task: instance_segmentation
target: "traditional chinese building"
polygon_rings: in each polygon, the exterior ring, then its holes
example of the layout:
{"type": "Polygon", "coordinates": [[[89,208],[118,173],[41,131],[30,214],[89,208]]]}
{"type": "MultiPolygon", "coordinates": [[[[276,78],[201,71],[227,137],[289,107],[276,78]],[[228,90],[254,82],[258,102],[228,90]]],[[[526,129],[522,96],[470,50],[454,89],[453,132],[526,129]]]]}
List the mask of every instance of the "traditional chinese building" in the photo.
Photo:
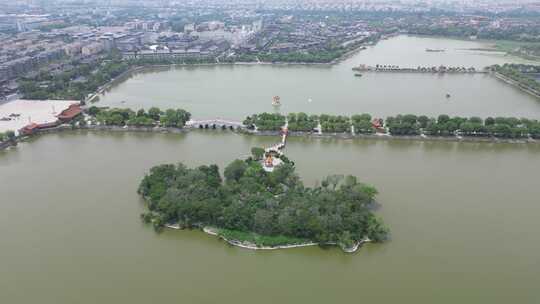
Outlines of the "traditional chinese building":
{"type": "Polygon", "coordinates": [[[58,115],[57,116],[58,120],[59,120],[63,123],[69,122],[82,113],[82,110],[80,104],[71,104],[68,108],[64,110],[58,115]]]}
{"type": "Polygon", "coordinates": [[[19,133],[23,135],[29,135],[33,134],[38,131],[53,128],[58,126],[64,123],[68,123],[69,122],[78,116],[81,115],[82,111],[81,105],[77,103],[70,105],[64,110],[56,116],[56,120],[52,122],[41,123],[37,123],[33,122],[25,126],[19,130],[19,133]]]}

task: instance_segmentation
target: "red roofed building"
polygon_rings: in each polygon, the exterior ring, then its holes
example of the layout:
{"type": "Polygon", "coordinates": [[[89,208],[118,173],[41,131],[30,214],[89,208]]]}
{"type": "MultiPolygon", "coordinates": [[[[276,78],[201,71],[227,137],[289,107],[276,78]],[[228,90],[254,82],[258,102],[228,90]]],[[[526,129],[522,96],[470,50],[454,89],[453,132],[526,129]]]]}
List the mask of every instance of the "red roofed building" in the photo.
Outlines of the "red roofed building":
{"type": "Polygon", "coordinates": [[[31,134],[38,129],[38,124],[34,123],[32,123],[30,124],[25,126],[19,130],[19,133],[25,135],[29,135],[31,134]]]}
{"type": "Polygon", "coordinates": [[[39,124],[33,122],[25,126],[19,130],[19,133],[23,135],[30,135],[40,130],[42,130],[56,127],[62,124],[62,123],[66,123],[70,121],[82,113],[82,110],[80,104],[71,104],[67,109],[63,110],[60,114],[56,116],[58,119],[52,122],[41,123],[39,124]]]}
{"type": "Polygon", "coordinates": [[[82,110],[80,104],[71,104],[68,108],[62,111],[57,117],[62,123],[65,123],[70,121],[82,113],[82,110]]]}
{"type": "Polygon", "coordinates": [[[54,122],[40,124],[34,123],[27,125],[19,130],[19,133],[23,135],[30,135],[39,130],[43,130],[45,129],[57,127],[60,123],[58,120],[54,122]]]}

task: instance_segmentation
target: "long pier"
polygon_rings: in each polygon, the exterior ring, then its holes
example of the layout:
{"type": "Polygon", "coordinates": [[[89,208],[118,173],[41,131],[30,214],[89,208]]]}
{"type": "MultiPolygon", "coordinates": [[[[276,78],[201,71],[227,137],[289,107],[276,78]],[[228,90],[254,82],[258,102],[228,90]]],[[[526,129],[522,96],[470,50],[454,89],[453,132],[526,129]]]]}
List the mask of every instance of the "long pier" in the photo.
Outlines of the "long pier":
{"type": "Polygon", "coordinates": [[[273,152],[278,154],[281,155],[283,154],[282,150],[284,149],[286,145],[286,141],[288,134],[288,122],[286,122],[286,124],[282,127],[281,134],[281,141],[278,143],[272,146],[265,149],[265,153],[273,152]]]}
{"type": "Polygon", "coordinates": [[[487,70],[479,70],[473,67],[463,67],[443,66],[445,65],[437,66],[429,66],[407,67],[402,67],[395,65],[382,65],[370,66],[362,64],[352,68],[353,71],[364,72],[389,72],[396,73],[400,72],[405,73],[434,73],[443,74],[447,73],[466,74],[487,73],[487,70]]]}

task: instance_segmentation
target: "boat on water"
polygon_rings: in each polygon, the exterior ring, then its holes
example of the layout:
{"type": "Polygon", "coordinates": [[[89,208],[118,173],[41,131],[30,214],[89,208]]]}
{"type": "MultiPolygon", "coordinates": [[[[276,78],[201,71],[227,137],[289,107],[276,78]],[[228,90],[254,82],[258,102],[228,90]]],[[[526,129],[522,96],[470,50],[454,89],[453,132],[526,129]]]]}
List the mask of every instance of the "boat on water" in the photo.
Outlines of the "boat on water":
{"type": "Polygon", "coordinates": [[[365,71],[370,70],[370,67],[364,64],[361,64],[352,68],[353,71],[365,71]]]}
{"type": "Polygon", "coordinates": [[[426,48],[426,50],[424,51],[429,52],[445,52],[445,50],[443,49],[436,49],[426,48]]]}
{"type": "Polygon", "coordinates": [[[446,95],[446,98],[450,98],[451,96],[448,92],[446,95]]]}
{"type": "Polygon", "coordinates": [[[355,73],[354,76],[358,77],[362,77],[363,75],[360,73],[355,73]]]}
{"type": "Polygon", "coordinates": [[[279,106],[281,105],[280,98],[279,96],[274,96],[272,101],[272,105],[275,106],[279,106]]]}

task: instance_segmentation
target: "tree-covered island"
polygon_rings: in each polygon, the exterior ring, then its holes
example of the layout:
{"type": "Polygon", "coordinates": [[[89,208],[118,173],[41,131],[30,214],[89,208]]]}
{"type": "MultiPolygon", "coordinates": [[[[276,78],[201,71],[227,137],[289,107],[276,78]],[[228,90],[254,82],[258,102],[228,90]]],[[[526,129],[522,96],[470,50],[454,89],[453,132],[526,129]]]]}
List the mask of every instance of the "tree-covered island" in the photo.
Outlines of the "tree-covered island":
{"type": "Polygon", "coordinates": [[[284,157],[284,163],[271,172],[265,171],[260,161],[250,157],[246,160],[235,160],[224,169],[224,179],[216,165],[202,166],[191,169],[182,164],[166,164],[153,167],[143,179],[137,191],[146,199],[149,212],[142,214],[143,220],[154,225],[158,229],[168,224],[177,224],[182,228],[194,228],[217,227],[213,230],[221,237],[234,244],[262,247],[272,247],[313,243],[338,245],[345,250],[349,251],[365,241],[381,242],[388,238],[388,230],[379,218],[371,211],[377,190],[371,186],[361,183],[353,176],[332,175],[327,177],[318,185],[311,188],[304,185],[295,170],[294,164],[284,157]]]}

